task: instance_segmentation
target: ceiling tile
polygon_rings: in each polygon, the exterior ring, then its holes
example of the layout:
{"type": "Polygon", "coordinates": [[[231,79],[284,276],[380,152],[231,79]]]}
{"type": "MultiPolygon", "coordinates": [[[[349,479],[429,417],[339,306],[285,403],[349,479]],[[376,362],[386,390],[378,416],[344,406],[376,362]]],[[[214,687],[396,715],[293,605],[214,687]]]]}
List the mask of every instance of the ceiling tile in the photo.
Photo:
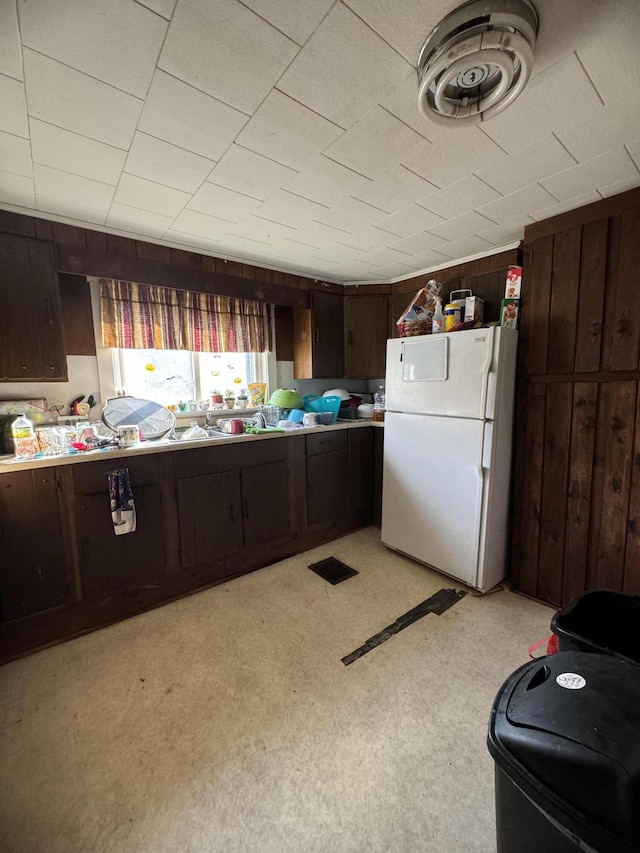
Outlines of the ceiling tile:
{"type": "Polygon", "coordinates": [[[636,188],[640,185],[640,174],[636,173],[635,177],[631,177],[599,188],[600,195],[606,198],[636,188]]]}
{"type": "Polygon", "coordinates": [[[17,80],[23,80],[21,46],[18,25],[17,5],[13,2],[2,2],[0,6],[0,74],[4,74],[17,80]]]}
{"type": "MultiPolygon", "coordinates": [[[[553,136],[549,136],[521,149],[496,166],[478,170],[476,175],[504,195],[509,194],[549,176],[575,165],[575,161],[560,142],[553,136]]],[[[479,203],[473,206],[478,207],[479,203]]]]}
{"type": "Polygon", "coordinates": [[[418,107],[418,81],[417,74],[413,73],[398,87],[380,100],[380,105],[428,140],[433,141],[443,134],[444,128],[423,116],[418,107]]]}
{"type": "Polygon", "coordinates": [[[405,279],[415,274],[415,270],[403,263],[395,262],[381,265],[375,269],[375,276],[382,281],[387,281],[397,279],[405,279]]]}
{"type": "Polygon", "coordinates": [[[168,20],[170,20],[176,4],[176,0],[136,0],[142,5],[155,12],[168,20]]]}
{"type": "Polygon", "coordinates": [[[452,242],[443,244],[437,249],[440,253],[453,259],[457,259],[485,252],[493,248],[493,245],[489,242],[476,235],[471,235],[452,242]]]}
{"type": "Polygon", "coordinates": [[[372,226],[355,233],[347,237],[342,238],[339,242],[343,245],[369,252],[381,246],[383,246],[394,241],[393,236],[386,232],[372,226]]]}
{"type": "Polygon", "coordinates": [[[388,243],[389,247],[412,255],[421,254],[436,248],[447,241],[443,238],[425,231],[422,231],[405,238],[388,243]]]}
{"type": "Polygon", "coordinates": [[[362,260],[379,266],[394,263],[402,263],[407,259],[407,255],[387,247],[381,247],[369,252],[363,256],[362,260]]]}
{"type": "Polygon", "coordinates": [[[404,207],[409,203],[423,198],[439,188],[430,183],[401,165],[398,165],[385,174],[379,176],[373,181],[354,194],[356,198],[361,200],[390,214],[394,213],[404,207]]]}
{"type": "Polygon", "coordinates": [[[167,27],[166,21],[136,3],[125,0],[65,0],[63,4],[53,3],[48,0],[20,0],[20,21],[22,41],[25,46],[130,94],[140,97],[146,95],[167,27]]]}
{"type": "Polygon", "coordinates": [[[291,168],[299,169],[311,158],[320,153],[343,133],[340,128],[280,92],[273,90],[235,140],[241,145],[291,168]]]}
{"type": "Polygon", "coordinates": [[[254,152],[233,144],[214,168],[207,180],[211,182],[262,200],[266,200],[297,174],[294,170],[254,152]]]}
{"type": "MultiPolygon", "coordinates": [[[[458,240],[476,233],[481,230],[485,229],[494,223],[477,212],[470,212],[441,223],[429,229],[430,232],[443,238],[448,241],[458,240]]],[[[504,199],[500,199],[496,204],[500,203],[504,199]]]]}
{"type": "Polygon", "coordinates": [[[204,0],[181,0],[175,11],[158,64],[159,68],[249,115],[256,110],[296,54],[298,48],[293,42],[236,0],[218,0],[214,3],[204,0]]]}
{"type": "MultiPolygon", "coordinates": [[[[532,215],[536,211],[553,204],[554,198],[544,188],[536,183],[500,199],[478,208],[478,213],[482,214],[495,223],[503,225],[508,224],[527,215],[532,215]]],[[[472,230],[476,233],[490,226],[480,225],[472,230]]]]}
{"type": "Polygon", "coordinates": [[[300,172],[287,183],[284,188],[298,195],[328,206],[333,206],[340,200],[365,188],[372,182],[368,179],[322,155],[319,155],[306,163],[300,172]]]}
{"type": "Polygon", "coordinates": [[[316,217],[317,221],[352,233],[362,229],[386,216],[385,212],[375,207],[352,198],[339,203],[316,217]]]}
{"type": "Polygon", "coordinates": [[[276,193],[256,211],[256,216],[292,227],[297,227],[324,212],[327,208],[312,201],[294,195],[283,190],[276,193]]]}
{"type": "Polygon", "coordinates": [[[403,262],[406,265],[415,270],[426,271],[430,271],[436,267],[440,267],[451,259],[435,250],[428,250],[428,251],[412,256],[407,257],[403,262]]]}
{"type": "Polygon", "coordinates": [[[0,75],[0,102],[3,106],[0,110],[0,129],[18,136],[29,138],[29,133],[24,84],[4,75],[0,75]]]}
{"type": "Polygon", "coordinates": [[[404,166],[438,187],[442,188],[466,176],[482,167],[503,162],[507,159],[504,152],[476,126],[452,129],[448,131],[431,144],[427,144],[415,157],[402,159],[404,166]]]}
{"type": "Polygon", "coordinates": [[[261,257],[263,249],[267,244],[252,240],[229,233],[227,234],[219,241],[218,245],[225,254],[233,254],[240,258],[251,259],[256,259],[261,257]]]}
{"type": "Polygon", "coordinates": [[[162,215],[158,213],[146,210],[141,210],[115,201],[111,206],[106,219],[106,226],[117,228],[137,234],[161,237],[173,221],[173,217],[162,215]]]}
{"type": "MultiPolygon", "coordinates": [[[[113,200],[123,206],[135,209],[140,209],[173,219],[180,213],[191,197],[188,193],[124,173],[121,177],[113,200]]],[[[131,209],[128,214],[133,215],[131,209]]],[[[170,226],[170,222],[165,228],[170,226]]]]}
{"type": "Polygon", "coordinates": [[[45,213],[60,217],[64,217],[64,221],[75,220],[78,224],[87,223],[93,225],[104,225],[106,214],[106,210],[99,210],[92,207],[88,207],[58,198],[51,198],[36,192],[36,204],[38,213],[45,213]]]}
{"type": "Polygon", "coordinates": [[[230,234],[269,244],[284,237],[294,235],[296,229],[289,226],[280,224],[254,216],[249,216],[241,223],[233,228],[230,232],[230,234]]]}
{"type": "Polygon", "coordinates": [[[500,197],[500,193],[493,189],[472,174],[442,189],[417,202],[418,204],[442,217],[453,218],[500,197]]]}
{"type": "MultiPolygon", "coordinates": [[[[297,230],[295,234],[286,239],[296,242],[302,243],[315,248],[323,248],[335,243],[342,238],[348,236],[348,232],[317,222],[310,222],[297,230]]],[[[352,257],[354,250],[350,249],[352,257]]]]}
{"type": "Polygon", "coordinates": [[[244,0],[245,4],[263,18],[298,44],[302,45],[321,22],[326,13],[333,4],[335,0],[306,0],[303,4],[298,0],[280,0],[276,3],[271,0],[244,0]]]}
{"type": "Polygon", "coordinates": [[[633,90],[625,93],[623,97],[594,109],[589,115],[558,130],[557,136],[579,162],[588,160],[619,146],[636,138],[639,132],[640,92],[633,90]]]}
{"type": "Polygon", "coordinates": [[[640,32],[640,7],[636,0],[616,0],[616,2],[605,4],[608,14],[599,16],[598,39],[594,38],[587,44],[579,48],[578,55],[598,92],[605,102],[618,98],[622,92],[636,92],[638,85],[638,71],[637,62],[624,61],[623,57],[629,58],[637,55],[640,32]]]}
{"type": "Polygon", "coordinates": [[[0,170],[0,203],[16,205],[31,209],[35,209],[35,199],[33,178],[15,174],[11,172],[0,170]]]}
{"type": "Polygon", "coordinates": [[[95,180],[114,185],[118,183],[127,156],[125,151],[35,119],[30,119],[31,145],[34,162],[95,180]]]}
{"type": "Polygon", "coordinates": [[[353,280],[364,280],[376,269],[375,265],[368,264],[359,260],[354,260],[341,263],[335,268],[335,273],[342,278],[353,280]]]}
{"type": "Polygon", "coordinates": [[[31,159],[31,152],[29,140],[0,131],[0,162],[4,170],[20,175],[31,178],[33,174],[33,169],[31,159]]]}
{"type": "Polygon", "coordinates": [[[125,166],[126,172],[171,187],[193,193],[207,177],[214,165],[212,161],[148,135],[136,131],[125,166]]]}
{"type": "Polygon", "coordinates": [[[595,190],[592,191],[566,201],[556,203],[533,212],[530,215],[534,221],[541,221],[560,214],[601,200],[600,194],[595,190]]]}
{"type": "Polygon", "coordinates": [[[115,187],[89,179],[38,164],[34,164],[34,179],[37,196],[63,200],[72,204],[92,209],[98,211],[107,211],[113,199],[115,187]]]}
{"type": "Polygon", "coordinates": [[[235,222],[239,222],[261,205],[261,201],[211,183],[205,182],[194,195],[188,205],[190,209],[235,222]]]}
{"type": "Polygon", "coordinates": [[[484,131],[506,151],[512,152],[548,135],[555,130],[598,108],[601,102],[589,79],[575,55],[571,55],[529,81],[524,91],[511,106],[482,125],[484,131]]]}
{"type": "Polygon", "coordinates": [[[392,215],[380,220],[376,223],[377,227],[400,237],[407,237],[430,228],[442,222],[443,218],[436,214],[416,204],[412,204],[392,215]]]}
{"type": "Polygon", "coordinates": [[[24,50],[24,61],[28,111],[31,116],[125,150],[129,148],[143,104],[141,100],[30,50],[24,50]]]}
{"type": "Polygon", "coordinates": [[[163,140],[213,160],[219,160],[247,121],[249,117],[233,108],[160,71],[156,71],[141,116],[138,129],[163,140]]]}
{"type": "Polygon", "coordinates": [[[410,128],[380,107],[376,107],[324,151],[327,156],[360,173],[372,178],[390,170],[399,163],[416,157],[430,148],[430,143],[410,128]]]}
{"type": "Polygon", "coordinates": [[[631,158],[623,147],[618,150],[613,150],[587,161],[581,163],[540,182],[559,202],[614,183],[631,179],[636,180],[638,176],[638,172],[631,158]]]}
{"type": "Polygon", "coordinates": [[[182,249],[191,250],[195,250],[202,254],[217,255],[217,243],[219,242],[212,237],[203,237],[178,231],[171,229],[167,229],[162,239],[163,244],[182,249]]]}
{"type": "Polygon", "coordinates": [[[626,147],[629,154],[633,160],[637,168],[640,169],[640,138],[629,143],[626,147]]]}
{"type": "Polygon", "coordinates": [[[403,0],[400,14],[396,3],[372,2],[368,0],[344,0],[349,7],[365,21],[412,64],[416,64],[420,48],[432,30],[452,8],[451,0],[431,0],[427,5],[421,0],[403,0]]]}
{"type": "Polygon", "coordinates": [[[519,240],[523,240],[524,228],[535,220],[527,216],[520,219],[514,220],[504,225],[494,225],[484,230],[477,232],[477,236],[479,236],[496,246],[501,246],[519,240]]]}
{"type": "Polygon", "coordinates": [[[289,66],[278,83],[278,89],[344,128],[350,127],[373,107],[379,99],[395,88],[412,73],[412,68],[361,20],[342,4],[337,2],[289,66]]]}
{"type": "Polygon", "coordinates": [[[218,218],[209,216],[195,211],[185,210],[175,219],[171,231],[217,241],[220,239],[232,229],[235,223],[218,218]]]}
{"type": "Polygon", "coordinates": [[[313,252],[313,256],[321,260],[327,259],[339,264],[349,263],[360,258],[364,253],[363,251],[337,243],[332,243],[322,249],[313,252]]]}

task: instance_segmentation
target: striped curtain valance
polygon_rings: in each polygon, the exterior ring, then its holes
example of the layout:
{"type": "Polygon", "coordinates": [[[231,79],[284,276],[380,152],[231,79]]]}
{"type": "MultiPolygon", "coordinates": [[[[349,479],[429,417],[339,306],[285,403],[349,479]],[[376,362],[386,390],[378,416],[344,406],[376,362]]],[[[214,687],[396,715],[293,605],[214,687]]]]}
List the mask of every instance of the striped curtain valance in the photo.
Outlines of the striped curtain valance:
{"type": "Polygon", "coordinates": [[[198,352],[265,352],[271,349],[271,314],[269,306],[255,301],[107,279],[100,279],[100,293],[103,346],[108,347],[127,348],[180,349],[198,352]]]}

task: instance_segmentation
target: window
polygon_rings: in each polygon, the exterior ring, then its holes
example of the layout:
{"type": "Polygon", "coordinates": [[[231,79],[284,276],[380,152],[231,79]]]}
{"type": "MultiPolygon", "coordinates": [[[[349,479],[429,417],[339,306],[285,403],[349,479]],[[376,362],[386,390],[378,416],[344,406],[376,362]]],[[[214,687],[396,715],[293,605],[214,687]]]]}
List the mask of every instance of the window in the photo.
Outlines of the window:
{"type": "Polygon", "coordinates": [[[214,391],[224,394],[229,388],[236,395],[251,382],[267,382],[268,368],[266,353],[197,353],[181,350],[133,349],[114,349],[112,351],[115,389],[124,389],[127,394],[169,405],[181,402],[207,400],[214,391]]]}

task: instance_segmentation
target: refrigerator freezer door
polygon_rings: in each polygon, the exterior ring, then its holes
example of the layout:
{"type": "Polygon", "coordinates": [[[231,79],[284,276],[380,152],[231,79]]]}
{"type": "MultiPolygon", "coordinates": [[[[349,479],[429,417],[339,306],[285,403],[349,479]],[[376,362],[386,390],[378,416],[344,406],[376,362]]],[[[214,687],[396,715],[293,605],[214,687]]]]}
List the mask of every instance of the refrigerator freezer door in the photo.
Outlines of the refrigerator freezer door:
{"type": "Polygon", "coordinates": [[[498,343],[501,331],[497,326],[453,333],[390,339],[387,345],[386,411],[399,412],[423,413],[468,418],[485,418],[490,371],[494,366],[494,342],[498,343]]]}
{"type": "Polygon", "coordinates": [[[482,520],[483,474],[482,464],[485,423],[477,420],[445,418],[426,415],[402,414],[386,411],[385,426],[382,530],[382,543],[473,587],[482,587],[482,579],[478,577],[478,555],[482,520]]]}

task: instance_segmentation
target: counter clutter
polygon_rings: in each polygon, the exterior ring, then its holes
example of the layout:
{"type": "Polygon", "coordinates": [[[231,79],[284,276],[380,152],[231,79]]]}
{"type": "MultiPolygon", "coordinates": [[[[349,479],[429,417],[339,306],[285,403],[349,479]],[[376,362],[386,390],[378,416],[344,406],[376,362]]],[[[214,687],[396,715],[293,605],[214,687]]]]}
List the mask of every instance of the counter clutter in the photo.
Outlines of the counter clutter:
{"type": "Polygon", "coordinates": [[[129,447],[119,447],[112,445],[92,450],[70,452],[53,456],[36,456],[28,458],[17,458],[13,455],[0,456],[0,473],[19,470],[30,470],[85,462],[103,458],[123,458],[135,456],[185,450],[195,447],[201,448],[215,445],[258,441],[266,439],[281,438],[293,435],[309,434],[373,427],[384,428],[384,423],[362,419],[319,426],[300,426],[295,429],[265,429],[256,434],[243,433],[235,435],[231,433],[219,432],[209,433],[207,437],[185,441],[167,438],[150,441],[141,441],[129,447]]]}

